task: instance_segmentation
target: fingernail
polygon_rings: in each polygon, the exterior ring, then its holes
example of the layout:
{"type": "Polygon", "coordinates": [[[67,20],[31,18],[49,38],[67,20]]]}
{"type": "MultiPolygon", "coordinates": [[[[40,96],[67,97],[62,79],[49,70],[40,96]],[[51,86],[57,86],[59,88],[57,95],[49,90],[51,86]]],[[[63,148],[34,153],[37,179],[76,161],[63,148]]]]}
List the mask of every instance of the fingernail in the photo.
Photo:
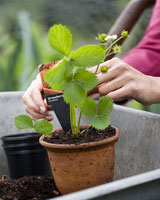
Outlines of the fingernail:
{"type": "Polygon", "coordinates": [[[49,121],[53,120],[53,117],[51,116],[46,116],[45,119],[49,121]]]}
{"type": "Polygon", "coordinates": [[[46,109],[44,106],[41,106],[40,109],[40,113],[43,113],[41,114],[45,113],[46,109]]]}

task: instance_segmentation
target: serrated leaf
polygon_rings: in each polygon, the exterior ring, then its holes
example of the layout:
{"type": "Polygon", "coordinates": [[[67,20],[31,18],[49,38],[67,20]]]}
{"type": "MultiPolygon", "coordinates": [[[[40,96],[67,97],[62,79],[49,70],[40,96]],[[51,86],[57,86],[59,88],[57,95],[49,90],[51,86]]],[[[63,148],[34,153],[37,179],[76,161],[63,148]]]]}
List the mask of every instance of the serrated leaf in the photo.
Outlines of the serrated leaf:
{"type": "Polygon", "coordinates": [[[66,102],[67,103],[68,103],[75,106],[81,106],[84,102],[86,97],[86,93],[85,91],[77,82],[73,81],[69,83],[64,91],[64,99],[66,102]]]}
{"type": "Polygon", "coordinates": [[[52,69],[47,71],[47,72],[44,77],[45,78],[45,82],[47,82],[51,88],[51,89],[59,91],[59,90],[63,90],[65,87],[68,82],[69,84],[69,80],[70,82],[72,78],[72,71],[73,67],[71,62],[68,62],[64,60],[61,62],[52,69]]]}
{"type": "Polygon", "coordinates": [[[70,54],[72,47],[72,35],[68,28],[67,27],[60,24],[59,25],[55,25],[50,28],[49,33],[49,43],[51,47],[64,54],[68,56],[70,54]]]}
{"type": "Polygon", "coordinates": [[[49,122],[48,121],[43,119],[40,119],[36,121],[34,125],[34,129],[39,133],[45,135],[49,135],[52,131],[53,129],[53,125],[49,122]]]}
{"type": "Polygon", "coordinates": [[[110,120],[108,116],[105,116],[101,117],[97,117],[93,118],[90,122],[91,125],[97,129],[98,129],[102,130],[109,126],[110,122],[110,120]]]}
{"type": "Polygon", "coordinates": [[[74,80],[78,81],[79,84],[87,91],[91,90],[92,89],[98,84],[98,80],[95,74],[88,71],[84,69],[78,69],[76,73],[73,78],[74,80]]]}
{"type": "Polygon", "coordinates": [[[102,46],[90,45],[86,45],[88,46],[84,46],[80,48],[75,52],[71,55],[71,59],[74,65],[76,66],[85,67],[83,68],[87,67],[90,67],[100,63],[105,59],[105,55],[106,49],[102,48],[102,46]]]}
{"type": "Polygon", "coordinates": [[[96,114],[96,101],[90,98],[86,98],[85,102],[84,103],[81,108],[82,112],[84,113],[86,117],[94,117],[96,114]]]}
{"type": "Polygon", "coordinates": [[[113,101],[110,97],[104,96],[105,97],[101,97],[98,102],[97,111],[97,115],[102,116],[106,115],[107,116],[112,112],[113,108],[113,101]]]}
{"type": "Polygon", "coordinates": [[[14,120],[15,126],[19,129],[32,129],[33,127],[33,123],[31,118],[27,115],[20,115],[16,116],[14,120]]]}

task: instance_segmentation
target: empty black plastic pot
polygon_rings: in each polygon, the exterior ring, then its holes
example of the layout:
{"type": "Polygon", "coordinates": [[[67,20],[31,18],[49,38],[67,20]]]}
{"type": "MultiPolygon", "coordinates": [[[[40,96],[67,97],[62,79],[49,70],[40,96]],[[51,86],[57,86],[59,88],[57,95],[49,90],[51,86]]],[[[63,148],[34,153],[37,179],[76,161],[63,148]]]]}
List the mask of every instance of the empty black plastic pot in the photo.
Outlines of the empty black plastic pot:
{"type": "Polygon", "coordinates": [[[25,176],[31,176],[33,175],[38,176],[40,175],[51,176],[51,171],[49,163],[48,156],[46,151],[39,143],[39,138],[41,135],[37,133],[25,133],[21,134],[15,134],[9,135],[2,137],[3,147],[7,157],[8,165],[11,179],[12,178],[19,178],[25,176]]]}

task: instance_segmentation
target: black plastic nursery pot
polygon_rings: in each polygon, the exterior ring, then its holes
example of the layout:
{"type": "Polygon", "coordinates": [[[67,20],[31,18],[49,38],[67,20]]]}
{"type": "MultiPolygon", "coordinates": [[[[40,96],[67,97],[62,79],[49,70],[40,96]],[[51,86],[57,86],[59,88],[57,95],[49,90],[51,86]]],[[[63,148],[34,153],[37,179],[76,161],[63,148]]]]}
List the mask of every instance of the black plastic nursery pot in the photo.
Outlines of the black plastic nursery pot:
{"type": "Polygon", "coordinates": [[[51,175],[51,171],[46,150],[39,144],[39,139],[41,135],[37,133],[23,133],[21,134],[15,134],[9,135],[2,137],[3,147],[7,157],[8,164],[10,176],[12,178],[19,178],[25,176],[38,176],[40,175],[49,176],[51,175]]]}

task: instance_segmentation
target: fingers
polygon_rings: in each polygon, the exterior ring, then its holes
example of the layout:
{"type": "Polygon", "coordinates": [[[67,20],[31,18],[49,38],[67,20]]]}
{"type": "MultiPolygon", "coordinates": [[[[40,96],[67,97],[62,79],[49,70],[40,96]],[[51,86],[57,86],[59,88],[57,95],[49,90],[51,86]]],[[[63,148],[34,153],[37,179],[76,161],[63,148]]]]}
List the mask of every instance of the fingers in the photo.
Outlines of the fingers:
{"type": "MultiPolygon", "coordinates": [[[[108,80],[112,77],[115,77],[117,78],[115,78],[110,81],[106,83],[101,84],[98,88],[98,91],[101,96],[105,95],[111,92],[123,87],[127,82],[129,82],[127,75],[125,75],[125,74],[119,77],[114,76],[114,75],[112,76],[112,73],[111,75],[111,77],[109,73],[106,77],[106,80],[108,80]]],[[[100,80],[101,82],[101,77],[100,80]]]]}
{"type": "Polygon", "coordinates": [[[99,93],[97,93],[89,95],[90,98],[95,99],[99,99],[100,97],[99,93]]]}
{"type": "Polygon", "coordinates": [[[98,83],[98,87],[97,85],[98,91],[101,97],[102,96],[106,95],[109,96],[115,100],[119,99],[120,98],[129,98],[129,97],[133,98],[137,97],[137,96],[139,89],[138,89],[142,79],[143,75],[139,72],[120,59],[118,58],[114,58],[101,64],[102,65],[104,66],[105,64],[108,68],[108,72],[106,73],[97,73],[98,83]]]}
{"type": "Polygon", "coordinates": [[[26,106],[27,107],[34,112],[38,112],[36,113],[40,112],[40,109],[39,108],[33,100],[31,95],[29,93],[25,93],[23,97],[22,98],[23,102],[26,106]]]}
{"type": "Polygon", "coordinates": [[[130,69],[132,68],[125,63],[119,59],[117,58],[113,58],[115,59],[112,59],[103,63],[102,65],[104,66],[105,65],[109,68],[107,73],[99,73],[98,72],[97,77],[99,81],[98,84],[105,83],[103,82],[108,82],[122,75],[128,71],[128,70],[132,70],[130,69]]]}
{"type": "MultiPolygon", "coordinates": [[[[142,82],[143,78],[144,75],[118,58],[114,58],[112,59],[107,61],[101,64],[100,63],[99,69],[96,74],[98,79],[98,85],[92,90],[88,93],[88,94],[93,96],[94,94],[99,93],[100,97],[105,95],[110,96],[113,100],[128,98],[132,98],[140,100],[139,95],[140,92],[143,84],[142,82]],[[100,71],[100,67],[102,66],[107,66],[108,68],[108,72],[106,73],[101,73],[100,71]]],[[[90,68],[90,71],[95,72],[96,68],[96,66],[92,68],[90,68]]]]}
{"type": "Polygon", "coordinates": [[[103,74],[101,73],[97,74],[98,81],[98,85],[99,85],[105,82],[106,83],[116,78],[117,76],[118,78],[119,72],[120,71],[114,70],[110,71],[106,72],[108,73],[103,74]]]}
{"type": "MultiPolygon", "coordinates": [[[[119,76],[119,70],[116,70],[117,66],[118,67],[117,65],[121,60],[117,58],[114,58],[110,60],[103,63],[99,65],[99,68],[96,74],[98,79],[98,83],[97,87],[96,87],[90,91],[88,93],[89,96],[98,93],[98,88],[106,83],[119,76]],[[108,72],[103,74],[101,73],[100,68],[102,66],[107,66],[109,68],[108,72]]],[[[95,66],[93,67],[88,69],[90,72],[95,73],[95,72],[97,68],[97,66],[95,66]]],[[[103,91],[101,94],[102,95],[103,91]]]]}
{"type": "Polygon", "coordinates": [[[41,118],[45,118],[47,120],[52,120],[53,118],[53,116],[52,115],[48,113],[47,107],[42,97],[42,95],[41,93],[43,89],[42,84],[40,77],[41,76],[37,76],[37,78],[32,82],[30,86],[25,93],[22,98],[23,102],[26,106],[26,112],[30,114],[33,119],[36,120],[41,118]]]}
{"type": "Polygon", "coordinates": [[[94,88],[88,92],[88,96],[90,96],[90,95],[98,93],[98,86],[94,88]]]}
{"type": "Polygon", "coordinates": [[[130,98],[129,92],[129,88],[125,87],[121,88],[119,88],[119,89],[114,91],[107,94],[107,96],[111,97],[113,100],[121,99],[125,99],[130,98]]]}
{"type": "Polygon", "coordinates": [[[36,112],[42,113],[46,113],[47,111],[47,110],[41,95],[41,91],[32,85],[31,85],[25,93],[22,98],[24,104],[32,110],[36,112]]]}
{"type": "Polygon", "coordinates": [[[30,108],[26,106],[25,109],[27,113],[31,115],[33,120],[43,119],[41,118],[48,120],[49,121],[53,120],[53,118],[52,114],[47,113],[46,115],[38,113],[30,109],[28,109],[30,108]]]}
{"type": "Polygon", "coordinates": [[[93,73],[95,73],[97,66],[93,66],[95,67],[88,68],[87,70],[93,73]]]}

